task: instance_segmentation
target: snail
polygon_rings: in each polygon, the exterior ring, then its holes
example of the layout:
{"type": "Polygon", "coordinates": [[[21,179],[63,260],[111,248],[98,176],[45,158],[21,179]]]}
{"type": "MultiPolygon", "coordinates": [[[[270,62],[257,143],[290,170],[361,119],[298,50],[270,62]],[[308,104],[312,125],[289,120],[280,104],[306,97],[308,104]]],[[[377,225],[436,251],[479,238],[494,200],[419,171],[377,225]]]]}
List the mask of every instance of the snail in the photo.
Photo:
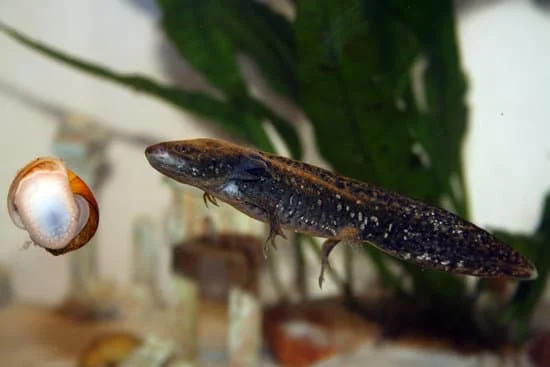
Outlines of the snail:
{"type": "Polygon", "coordinates": [[[9,189],[7,200],[8,212],[13,223],[18,227],[27,231],[30,238],[29,242],[41,247],[54,255],[60,255],[77,249],[87,244],[95,234],[99,223],[99,208],[93,193],[86,183],[77,175],[60,159],[48,157],[41,157],[30,162],[17,173],[9,189]]]}

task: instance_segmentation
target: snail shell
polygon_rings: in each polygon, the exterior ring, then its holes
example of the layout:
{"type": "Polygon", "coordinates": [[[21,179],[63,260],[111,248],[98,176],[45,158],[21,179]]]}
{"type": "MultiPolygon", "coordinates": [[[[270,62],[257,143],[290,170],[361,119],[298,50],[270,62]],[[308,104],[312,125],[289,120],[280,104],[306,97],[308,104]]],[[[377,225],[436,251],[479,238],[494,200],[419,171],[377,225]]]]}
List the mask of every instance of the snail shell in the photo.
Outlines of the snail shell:
{"type": "Polygon", "coordinates": [[[42,157],[36,159],[29,163],[18,172],[9,189],[7,201],[9,215],[13,223],[18,227],[27,231],[33,243],[44,248],[54,255],[60,255],[77,249],[88,243],[96,232],[99,222],[99,212],[98,205],[93,194],[87,184],[60,160],[56,158],[42,157]]]}
{"type": "MultiPolygon", "coordinates": [[[[88,367],[117,366],[122,365],[131,355],[143,345],[144,340],[135,335],[124,332],[110,332],[101,335],[87,346],[81,354],[80,359],[79,367],[88,367]]],[[[153,360],[149,359],[147,365],[151,364],[153,360]]]]}

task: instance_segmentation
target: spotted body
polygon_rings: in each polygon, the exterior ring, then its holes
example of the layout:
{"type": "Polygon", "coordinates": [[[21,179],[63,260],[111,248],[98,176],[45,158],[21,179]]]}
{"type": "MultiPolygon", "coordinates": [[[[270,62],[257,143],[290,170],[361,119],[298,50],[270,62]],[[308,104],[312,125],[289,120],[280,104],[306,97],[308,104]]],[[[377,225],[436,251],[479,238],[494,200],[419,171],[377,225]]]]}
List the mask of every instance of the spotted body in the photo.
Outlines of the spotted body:
{"type": "Polygon", "coordinates": [[[286,229],[327,239],[323,246],[323,260],[319,282],[321,286],[330,251],[340,242],[357,243],[366,242],[395,257],[424,267],[448,272],[485,277],[510,277],[520,279],[534,279],[538,273],[530,261],[483,229],[447,211],[420,201],[298,161],[213,139],[197,139],[193,140],[165,142],[146,148],[146,157],[155,169],[174,180],[197,187],[205,192],[204,199],[216,204],[216,198],[227,203],[249,216],[269,224],[270,232],[264,250],[267,254],[269,241],[275,246],[274,238],[286,229]]]}

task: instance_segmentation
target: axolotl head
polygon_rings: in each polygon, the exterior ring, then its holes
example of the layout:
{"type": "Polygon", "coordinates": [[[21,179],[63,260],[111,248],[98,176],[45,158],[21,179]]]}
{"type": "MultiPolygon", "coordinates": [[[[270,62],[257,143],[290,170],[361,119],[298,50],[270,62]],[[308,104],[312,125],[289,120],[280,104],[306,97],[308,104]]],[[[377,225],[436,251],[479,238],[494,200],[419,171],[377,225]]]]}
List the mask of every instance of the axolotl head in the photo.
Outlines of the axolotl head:
{"type": "Polygon", "coordinates": [[[245,147],[214,139],[192,139],[194,140],[171,141],[159,143],[146,148],[145,155],[151,166],[161,173],[179,182],[197,187],[203,190],[208,191],[225,184],[230,180],[240,177],[246,179],[264,168],[261,153],[245,147]]]}

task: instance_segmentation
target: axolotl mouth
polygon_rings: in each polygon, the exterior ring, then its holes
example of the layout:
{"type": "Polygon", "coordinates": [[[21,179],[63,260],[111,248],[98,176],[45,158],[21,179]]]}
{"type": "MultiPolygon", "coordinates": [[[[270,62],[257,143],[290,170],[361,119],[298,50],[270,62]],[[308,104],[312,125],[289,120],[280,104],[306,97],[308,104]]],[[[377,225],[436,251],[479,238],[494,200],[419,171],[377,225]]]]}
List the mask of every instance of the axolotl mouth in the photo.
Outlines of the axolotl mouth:
{"type": "Polygon", "coordinates": [[[148,146],[145,151],[145,155],[148,161],[152,167],[158,170],[162,173],[172,173],[175,171],[181,171],[186,164],[184,160],[178,158],[166,150],[166,146],[162,143],[148,146]]]}
{"type": "Polygon", "coordinates": [[[152,167],[161,173],[179,182],[205,189],[216,187],[224,183],[229,176],[233,174],[242,154],[240,151],[231,150],[211,139],[192,139],[194,140],[172,141],[164,142],[152,145],[146,148],[145,155],[148,161],[152,167]]]}

